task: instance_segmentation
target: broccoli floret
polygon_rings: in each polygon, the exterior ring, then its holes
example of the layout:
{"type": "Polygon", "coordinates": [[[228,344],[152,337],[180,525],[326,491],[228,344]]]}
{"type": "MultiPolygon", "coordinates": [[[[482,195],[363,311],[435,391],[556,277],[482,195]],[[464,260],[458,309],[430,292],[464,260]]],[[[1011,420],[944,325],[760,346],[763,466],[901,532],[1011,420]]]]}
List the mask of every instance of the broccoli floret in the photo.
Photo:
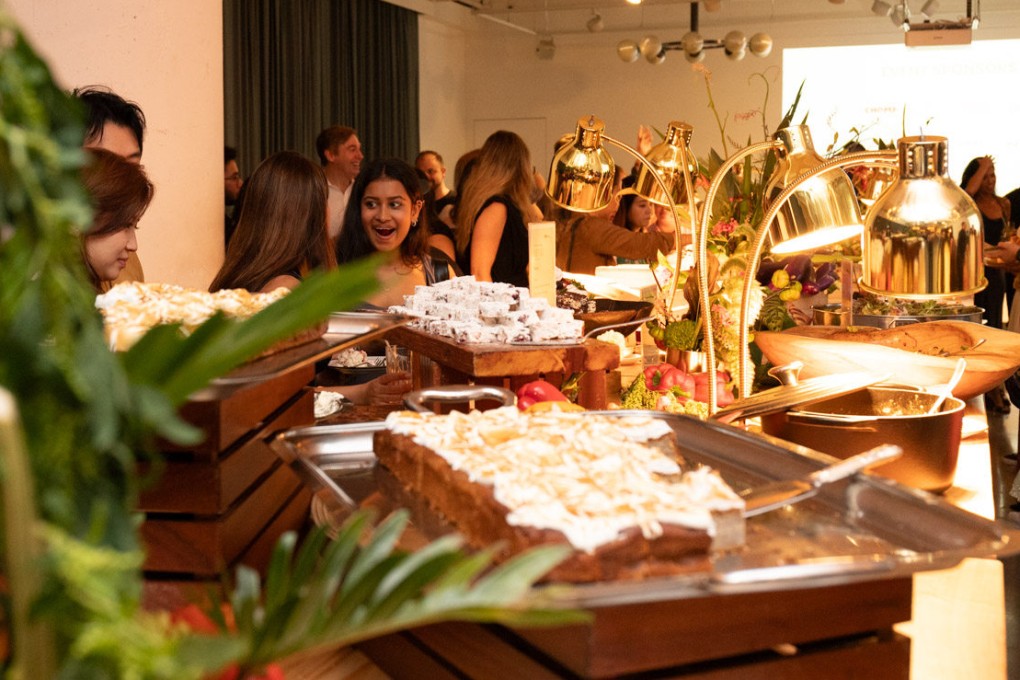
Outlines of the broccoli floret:
{"type": "Polygon", "coordinates": [[[675,401],[665,407],[666,412],[680,414],[684,414],[693,416],[703,420],[708,419],[708,403],[692,400],[688,400],[683,402],[675,401]]]}
{"type": "Polygon", "coordinates": [[[622,395],[621,403],[621,407],[625,409],[634,409],[651,410],[655,409],[656,404],[662,393],[648,390],[643,374],[639,374],[634,381],[622,395]]]}
{"type": "Polygon", "coordinates": [[[694,349],[697,343],[699,334],[699,325],[695,320],[687,319],[672,322],[667,325],[665,331],[664,342],[668,348],[686,350],[690,350],[694,349]]]}

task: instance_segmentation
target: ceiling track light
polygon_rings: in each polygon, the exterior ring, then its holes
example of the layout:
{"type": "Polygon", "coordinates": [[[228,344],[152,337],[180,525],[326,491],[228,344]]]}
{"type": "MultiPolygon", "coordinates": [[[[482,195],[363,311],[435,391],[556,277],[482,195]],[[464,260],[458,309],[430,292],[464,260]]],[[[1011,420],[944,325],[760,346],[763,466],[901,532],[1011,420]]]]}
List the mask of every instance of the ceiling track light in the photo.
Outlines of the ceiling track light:
{"type": "MultiPolygon", "coordinates": [[[[756,33],[749,39],[740,31],[730,31],[720,40],[703,38],[698,31],[699,25],[699,2],[695,1],[690,4],[690,31],[676,41],[663,42],[653,35],[646,36],[639,43],[632,40],[624,40],[617,44],[617,53],[620,59],[628,63],[636,61],[640,57],[644,57],[650,64],[662,64],[668,51],[682,51],[688,62],[697,62],[703,60],[707,49],[722,49],[727,58],[735,61],[743,59],[748,52],[760,57],[764,57],[771,53],[773,42],[771,36],[763,32],[756,33]]],[[[705,9],[710,9],[707,1],[705,9]]]]}

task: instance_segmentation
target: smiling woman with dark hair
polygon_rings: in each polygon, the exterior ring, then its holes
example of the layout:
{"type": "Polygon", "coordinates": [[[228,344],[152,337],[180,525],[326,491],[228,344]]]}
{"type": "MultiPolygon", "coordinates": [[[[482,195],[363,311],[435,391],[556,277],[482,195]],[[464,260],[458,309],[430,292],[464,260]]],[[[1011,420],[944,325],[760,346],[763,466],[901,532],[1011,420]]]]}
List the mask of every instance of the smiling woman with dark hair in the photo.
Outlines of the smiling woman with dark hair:
{"type": "Polygon", "coordinates": [[[430,229],[425,215],[423,189],[416,170],[404,161],[397,159],[374,160],[363,167],[354,183],[351,197],[344,220],[345,227],[336,241],[336,260],[341,265],[378,253],[386,253],[391,256],[380,268],[379,275],[384,284],[381,290],[366,302],[372,305],[384,307],[402,303],[404,296],[413,293],[416,286],[429,284],[449,277],[448,265],[442,253],[429,247],[430,229]]]}

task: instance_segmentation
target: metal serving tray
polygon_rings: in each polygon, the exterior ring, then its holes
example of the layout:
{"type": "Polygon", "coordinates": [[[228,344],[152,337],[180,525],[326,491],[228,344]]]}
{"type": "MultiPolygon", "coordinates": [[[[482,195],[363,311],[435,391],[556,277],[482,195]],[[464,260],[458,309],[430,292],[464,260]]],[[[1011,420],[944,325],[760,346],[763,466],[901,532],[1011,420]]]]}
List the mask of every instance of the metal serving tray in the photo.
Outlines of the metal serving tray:
{"type": "Polygon", "coordinates": [[[208,386],[190,397],[191,401],[210,401],[225,398],[242,387],[273,378],[289,371],[317,361],[349,347],[373,340],[393,328],[409,322],[412,317],[381,312],[336,312],[329,316],[326,330],[322,336],[309,342],[252,361],[211,382],[208,386]]]}
{"type": "MultiPolygon", "coordinates": [[[[571,606],[600,606],[713,595],[817,587],[896,577],[954,566],[966,557],[1000,557],[1020,551],[1020,530],[970,514],[938,497],[877,476],[861,473],[848,480],[824,487],[816,498],[747,520],[747,537],[745,547],[713,555],[713,570],[705,574],[650,579],[642,581],[557,586],[557,598],[571,606]]],[[[656,412],[640,412],[669,421],[687,460],[715,468],[737,490],[778,479],[797,478],[837,460],[829,455],[724,424],[656,412]]],[[[348,513],[375,492],[373,434],[384,426],[381,422],[348,425],[322,426],[294,429],[280,434],[272,445],[314,488],[335,514],[348,513]]],[[[612,411],[599,414],[623,418],[636,412],[612,411]]]]}

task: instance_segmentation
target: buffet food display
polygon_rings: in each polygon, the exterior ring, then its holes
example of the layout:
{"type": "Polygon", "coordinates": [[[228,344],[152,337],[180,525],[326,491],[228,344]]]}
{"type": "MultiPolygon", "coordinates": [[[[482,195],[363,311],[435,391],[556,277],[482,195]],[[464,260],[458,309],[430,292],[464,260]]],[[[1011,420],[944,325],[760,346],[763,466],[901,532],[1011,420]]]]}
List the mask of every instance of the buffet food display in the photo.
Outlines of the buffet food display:
{"type": "Polygon", "coordinates": [[[556,412],[524,413],[512,406],[487,411],[441,415],[399,412],[390,415],[376,437],[374,450],[381,467],[394,476],[412,505],[424,503],[428,511],[440,514],[476,548],[502,544],[501,559],[541,544],[568,544],[575,552],[547,576],[553,580],[580,582],[708,570],[710,547],[734,547],[743,543],[743,500],[709,467],[692,468],[683,461],[668,423],[651,417],[620,420],[604,415],[556,412]]]}
{"type": "Polygon", "coordinates": [[[478,281],[472,276],[462,276],[429,286],[418,286],[414,294],[406,297],[403,305],[391,307],[389,312],[413,317],[411,326],[437,336],[451,338],[460,344],[538,343],[559,341],[576,342],[580,340],[584,324],[575,318],[572,310],[551,306],[546,299],[531,297],[528,290],[507,284],[478,281]]]}
{"type": "Polygon", "coordinates": [[[111,349],[118,351],[127,350],[150,329],[159,325],[180,324],[182,332],[189,333],[217,313],[222,313],[231,318],[243,319],[248,318],[285,296],[290,290],[284,287],[268,293],[252,293],[242,289],[227,289],[213,293],[169,284],[134,282],[119,283],[105,293],[97,296],[95,305],[103,314],[105,333],[111,349]]]}

